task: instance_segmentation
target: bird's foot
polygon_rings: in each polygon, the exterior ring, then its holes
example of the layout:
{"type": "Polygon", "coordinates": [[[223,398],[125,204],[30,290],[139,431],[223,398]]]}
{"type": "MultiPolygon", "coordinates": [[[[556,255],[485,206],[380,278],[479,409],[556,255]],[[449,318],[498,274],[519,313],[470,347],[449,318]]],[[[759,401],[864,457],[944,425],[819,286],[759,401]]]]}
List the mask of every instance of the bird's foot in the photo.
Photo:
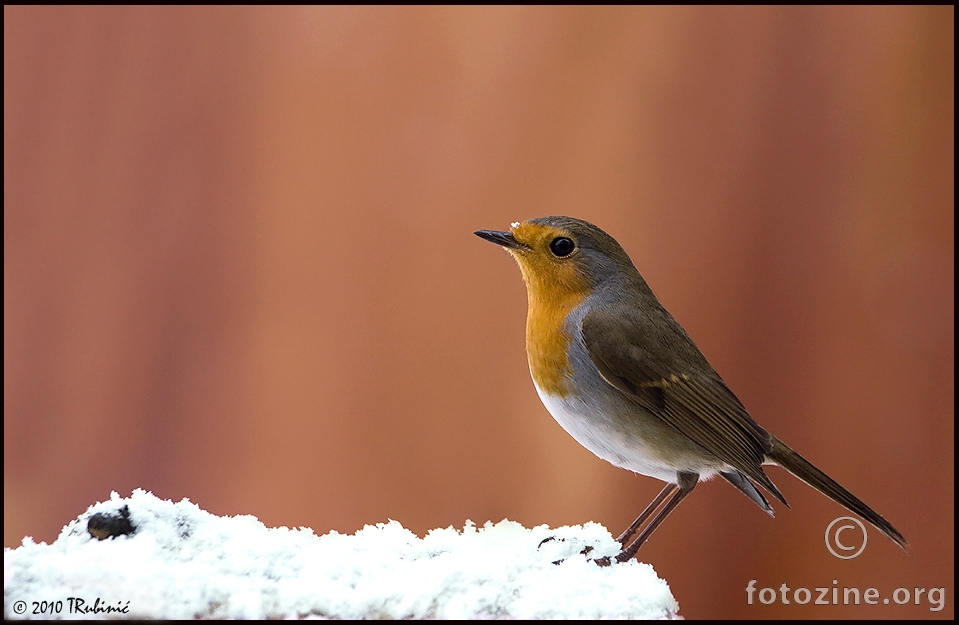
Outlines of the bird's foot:
{"type": "MultiPolygon", "coordinates": [[[[565,538],[558,538],[551,536],[542,540],[539,544],[537,548],[539,549],[544,544],[551,541],[558,541],[565,542],[565,538]]],[[[587,555],[594,550],[594,546],[586,545],[579,553],[582,555],[587,555]]],[[[551,562],[555,565],[558,565],[565,561],[565,558],[551,562]]]]}
{"type": "Polygon", "coordinates": [[[537,549],[541,548],[545,543],[557,540],[562,541],[566,540],[564,539],[558,539],[554,536],[550,536],[541,540],[537,547],[537,549]]]}

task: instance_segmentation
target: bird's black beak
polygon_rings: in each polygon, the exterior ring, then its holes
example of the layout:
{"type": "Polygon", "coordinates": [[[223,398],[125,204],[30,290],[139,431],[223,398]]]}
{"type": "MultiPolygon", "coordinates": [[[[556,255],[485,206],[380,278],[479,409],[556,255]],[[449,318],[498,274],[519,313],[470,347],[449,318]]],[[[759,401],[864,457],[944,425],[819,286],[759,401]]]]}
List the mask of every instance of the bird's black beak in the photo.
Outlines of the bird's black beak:
{"type": "Polygon", "coordinates": [[[512,233],[508,232],[487,230],[477,230],[474,234],[490,242],[504,247],[510,249],[528,249],[528,246],[516,240],[512,233]]]}

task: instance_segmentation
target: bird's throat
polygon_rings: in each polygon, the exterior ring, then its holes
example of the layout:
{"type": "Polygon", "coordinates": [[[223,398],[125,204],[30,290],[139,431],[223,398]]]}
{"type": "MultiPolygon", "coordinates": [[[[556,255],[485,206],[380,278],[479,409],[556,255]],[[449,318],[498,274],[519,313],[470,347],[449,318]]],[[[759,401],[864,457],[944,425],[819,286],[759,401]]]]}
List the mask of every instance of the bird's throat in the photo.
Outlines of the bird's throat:
{"type": "Polygon", "coordinates": [[[583,301],[585,294],[583,290],[548,288],[523,270],[527,285],[529,307],[526,330],[526,345],[531,375],[538,388],[543,392],[563,398],[571,391],[571,373],[568,353],[571,336],[566,324],[568,314],[583,301]]]}

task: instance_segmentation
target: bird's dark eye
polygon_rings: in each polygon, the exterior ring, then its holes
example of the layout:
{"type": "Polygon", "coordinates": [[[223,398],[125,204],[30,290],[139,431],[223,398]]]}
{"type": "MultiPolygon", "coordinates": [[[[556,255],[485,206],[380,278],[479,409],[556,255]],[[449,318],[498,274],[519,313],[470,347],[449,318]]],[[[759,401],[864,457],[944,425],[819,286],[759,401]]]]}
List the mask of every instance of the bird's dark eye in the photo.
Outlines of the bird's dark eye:
{"type": "Polygon", "coordinates": [[[558,257],[565,257],[570,255],[575,249],[575,243],[570,238],[564,237],[557,237],[550,242],[549,246],[553,254],[558,257]]]}

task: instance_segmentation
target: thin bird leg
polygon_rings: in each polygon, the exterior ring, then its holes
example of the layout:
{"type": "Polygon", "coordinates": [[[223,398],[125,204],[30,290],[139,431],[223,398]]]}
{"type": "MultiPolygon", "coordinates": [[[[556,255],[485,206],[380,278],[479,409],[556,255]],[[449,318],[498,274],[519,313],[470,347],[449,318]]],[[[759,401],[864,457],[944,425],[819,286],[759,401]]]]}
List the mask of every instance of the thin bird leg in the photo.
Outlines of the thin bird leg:
{"type": "MultiPolygon", "coordinates": [[[[617,539],[622,548],[626,547],[628,540],[657,508],[680,488],[677,484],[668,483],[636,519],[617,539]]],[[[603,556],[605,557],[593,559],[593,562],[600,566],[609,566],[612,559],[608,556],[603,556]]],[[[580,553],[587,555],[594,547],[589,546],[580,553]]],[[[541,541],[540,545],[550,540],[554,537],[549,537],[541,541]]],[[[557,560],[552,564],[559,564],[564,560],[557,560]]]]}
{"type": "Polygon", "coordinates": [[[678,476],[678,491],[666,504],[650,523],[628,547],[615,557],[616,561],[621,563],[627,561],[635,556],[639,549],[677,506],[692,492],[698,480],[698,473],[680,472],[678,476]]]}
{"type": "Polygon", "coordinates": [[[624,548],[629,544],[629,540],[635,533],[646,521],[658,507],[679,488],[676,484],[668,483],[653,500],[621,535],[616,539],[624,548]]]}
{"type": "MultiPolygon", "coordinates": [[[[621,544],[624,537],[631,536],[646,519],[664,500],[668,499],[665,505],[649,524],[631,544],[620,552],[615,558],[617,562],[622,563],[635,556],[639,549],[666,518],[693,490],[698,481],[698,474],[690,472],[678,472],[677,477],[677,484],[668,484],[653,501],[623,534],[620,538],[621,544]]],[[[608,556],[592,559],[599,566],[609,566],[613,559],[608,556]]]]}

